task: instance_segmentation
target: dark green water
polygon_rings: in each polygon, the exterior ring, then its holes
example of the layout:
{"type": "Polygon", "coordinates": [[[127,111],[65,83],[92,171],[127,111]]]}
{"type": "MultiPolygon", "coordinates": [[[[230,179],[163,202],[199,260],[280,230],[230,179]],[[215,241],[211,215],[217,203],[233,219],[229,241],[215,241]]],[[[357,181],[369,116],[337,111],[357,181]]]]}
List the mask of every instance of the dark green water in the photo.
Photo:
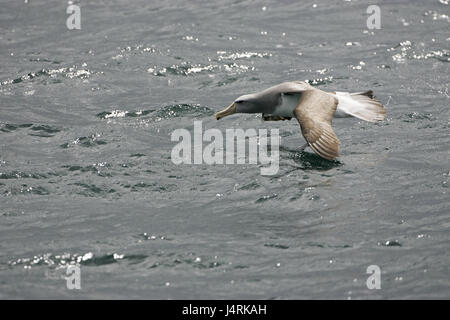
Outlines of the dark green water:
{"type": "Polygon", "coordinates": [[[450,298],[449,244],[450,117],[449,110],[450,8],[446,1],[235,1],[225,5],[217,1],[109,1],[81,2],[81,30],[66,29],[66,2],[33,0],[26,4],[19,1],[3,1],[0,19],[0,298],[147,298],[151,299],[226,298],[296,299],[301,298],[347,299],[408,298],[450,298]],[[322,90],[357,91],[372,89],[388,110],[387,120],[376,125],[352,119],[337,119],[333,124],[341,143],[341,155],[337,162],[324,161],[309,151],[296,151],[304,142],[296,121],[264,122],[256,115],[233,116],[217,122],[212,115],[242,94],[257,91],[287,80],[308,80],[322,90]],[[193,129],[193,122],[199,120],[207,128],[280,128],[280,170],[276,176],[261,176],[259,165],[174,165],[169,158],[174,145],[169,136],[177,128],[193,129]],[[64,278],[67,264],[80,264],[82,290],[68,290],[64,278]],[[381,9],[381,30],[366,30],[367,6],[377,3],[381,9]],[[381,267],[381,290],[368,290],[366,269],[370,264],[381,267]]]}

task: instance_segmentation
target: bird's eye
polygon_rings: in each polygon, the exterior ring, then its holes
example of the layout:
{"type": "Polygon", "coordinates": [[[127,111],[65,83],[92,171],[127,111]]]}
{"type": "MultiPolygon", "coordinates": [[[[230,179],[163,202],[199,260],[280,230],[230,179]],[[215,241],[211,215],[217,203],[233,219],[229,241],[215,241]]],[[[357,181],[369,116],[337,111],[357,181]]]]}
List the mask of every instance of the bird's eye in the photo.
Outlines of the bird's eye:
{"type": "Polygon", "coordinates": [[[239,101],[235,101],[235,103],[239,103],[238,104],[243,102],[243,100],[237,100],[239,101]]]}

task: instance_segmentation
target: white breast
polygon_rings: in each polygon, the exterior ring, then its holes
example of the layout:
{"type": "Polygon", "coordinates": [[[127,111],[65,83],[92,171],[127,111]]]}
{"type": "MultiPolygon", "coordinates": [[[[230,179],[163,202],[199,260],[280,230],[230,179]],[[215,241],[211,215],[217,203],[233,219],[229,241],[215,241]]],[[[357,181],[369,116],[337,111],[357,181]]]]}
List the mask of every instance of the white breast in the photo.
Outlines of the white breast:
{"type": "Polygon", "coordinates": [[[294,117],[294,113],[293,112],[294,110],[298,105],[300,97],[300,94],[282,94],[282,103],[276,108],[274,113],[272,115],[276,116],[287,117],[294,117]]]}

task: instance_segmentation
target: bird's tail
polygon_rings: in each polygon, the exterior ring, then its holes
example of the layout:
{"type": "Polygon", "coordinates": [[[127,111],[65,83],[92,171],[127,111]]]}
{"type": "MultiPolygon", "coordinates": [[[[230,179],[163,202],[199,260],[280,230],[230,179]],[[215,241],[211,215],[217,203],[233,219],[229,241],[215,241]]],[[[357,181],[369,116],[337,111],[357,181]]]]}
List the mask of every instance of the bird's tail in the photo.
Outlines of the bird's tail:
{"type": "Polygon", "coordinates": [[[337,113],[353,116],[366,121],[373,122],[384,120],[386,116],[386,109],[379,100],[374,97],[372,89],[368,91],[356,93],[340,92],[336,92],[335,95],[338,100],[337,113]]]}

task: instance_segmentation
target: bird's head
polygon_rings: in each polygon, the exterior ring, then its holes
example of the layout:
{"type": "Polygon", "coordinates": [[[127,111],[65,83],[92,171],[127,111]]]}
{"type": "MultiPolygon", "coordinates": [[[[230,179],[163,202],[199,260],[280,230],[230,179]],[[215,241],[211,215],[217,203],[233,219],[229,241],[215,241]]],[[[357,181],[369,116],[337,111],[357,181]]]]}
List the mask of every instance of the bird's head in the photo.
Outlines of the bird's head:
{"type": "Polygon", "coordinates": [[[257,102],[253,94],[249,94],[238,97],[233,103],[223,110],[216,113],[215,116],[217,120],[218,120],[226,116],[236,113],[255,113],[258,108],[256,107],[257,103],[257,102]]]}

